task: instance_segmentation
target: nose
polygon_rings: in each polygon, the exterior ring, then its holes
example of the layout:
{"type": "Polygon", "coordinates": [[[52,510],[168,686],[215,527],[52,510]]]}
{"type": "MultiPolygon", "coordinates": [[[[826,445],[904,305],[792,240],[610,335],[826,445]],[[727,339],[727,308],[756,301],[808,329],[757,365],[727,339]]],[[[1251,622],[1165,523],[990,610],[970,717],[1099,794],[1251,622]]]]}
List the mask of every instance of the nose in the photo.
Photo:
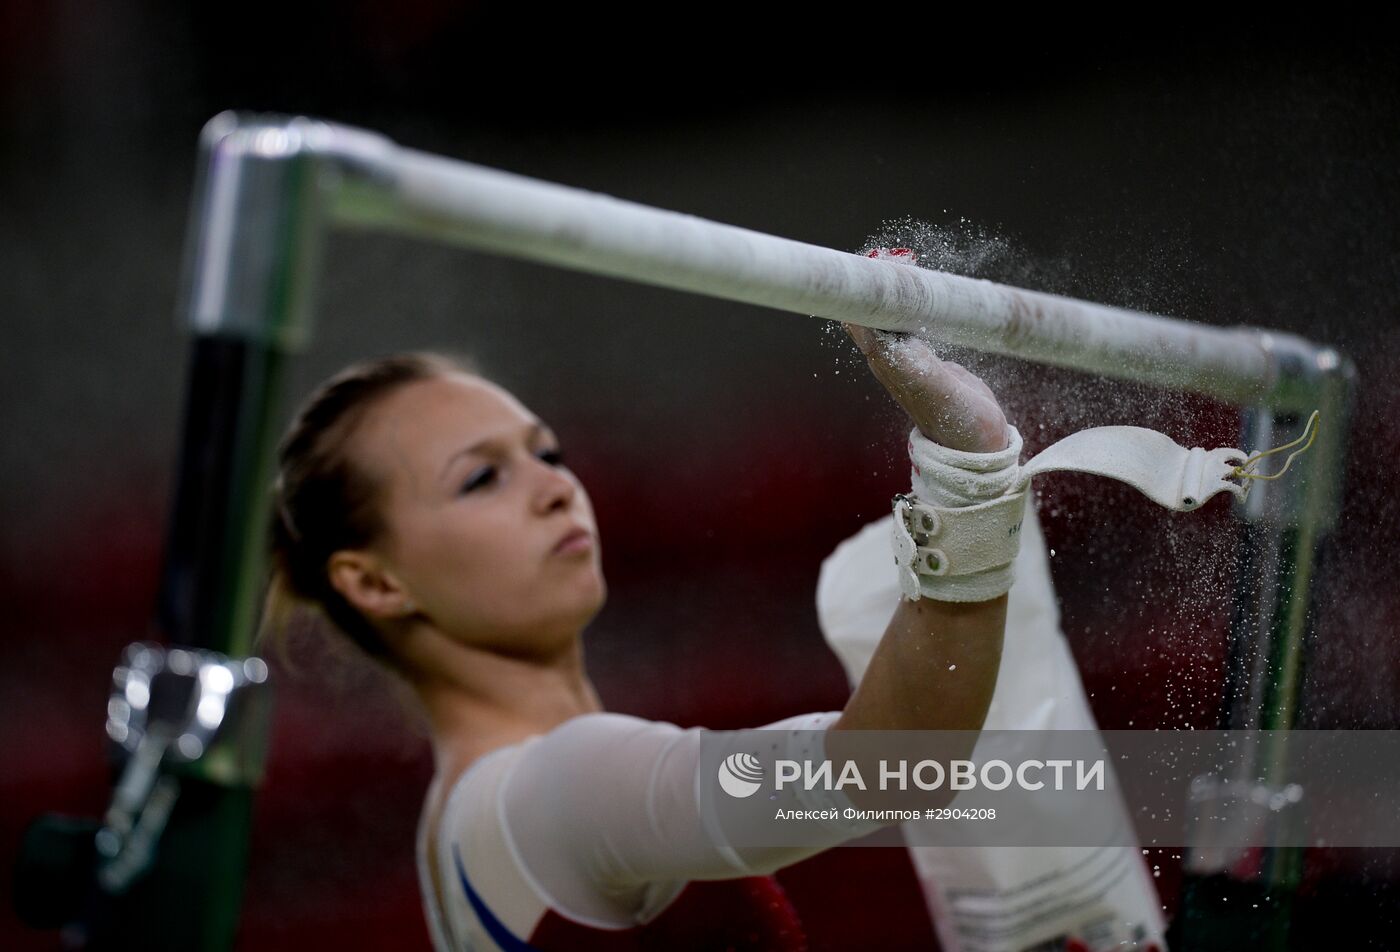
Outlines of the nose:
{"type": "Polygon", "coordinates": [[[567,509],[572,506],[577,489],[574,479],[569,473],[557,466],[552,465],[535,457],[535,468],[540,471],[539,483],[535,496],[536,504],[541,512],[547,513],[557,508],[567,509]]]}

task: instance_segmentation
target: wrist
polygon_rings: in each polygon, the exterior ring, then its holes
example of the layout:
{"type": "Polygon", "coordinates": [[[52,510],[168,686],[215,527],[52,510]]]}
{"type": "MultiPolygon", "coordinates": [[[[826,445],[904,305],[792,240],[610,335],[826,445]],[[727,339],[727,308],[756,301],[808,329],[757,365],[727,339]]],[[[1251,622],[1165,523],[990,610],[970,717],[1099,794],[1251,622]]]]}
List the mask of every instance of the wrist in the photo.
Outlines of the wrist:
{"type": "Polygon", "coordinates": [[[912,492],[922,502],[946,508],[959,508],[989,501],[1005,494],[1014,488],[1019,478],[1019,462],[1023,441],[1017,428],[1007,423],[1006,447],[995,451],[973,452],[951,449],[930,440],[916,427],[909,434],[908,447],[911,463],[912,492]]]}
{"type": "Polygon", "coordinates": [[[916,418],[915,428],[923,439],[952,451],[978,455],[1000,451],[1010,445],[1011,440],[1009,423],[1003,422],[1001,428],[994,431],[990,426],[975,431],[968,439],[961,441],[972,444],[967,446],[953,445],[948,434],[940,434],[938,428],[933,426],[926,426],[916,418]]]}
{"type": "Polygon", "coordinates": [[[1006,594],[1014,580],[1013,563],[1019,548],[1019,533],[1026,495],[1020,484],[1019,457],[1023,442],[1016,428],[1007,423],[1007,445],[1001,450],[979,453],[956,450],[934,443],[916,428],[909,435],[912,493],[896,495],[892,542],[903,594],[913,601],[925,597],[940,601],[981,602],[1006,594]]]}

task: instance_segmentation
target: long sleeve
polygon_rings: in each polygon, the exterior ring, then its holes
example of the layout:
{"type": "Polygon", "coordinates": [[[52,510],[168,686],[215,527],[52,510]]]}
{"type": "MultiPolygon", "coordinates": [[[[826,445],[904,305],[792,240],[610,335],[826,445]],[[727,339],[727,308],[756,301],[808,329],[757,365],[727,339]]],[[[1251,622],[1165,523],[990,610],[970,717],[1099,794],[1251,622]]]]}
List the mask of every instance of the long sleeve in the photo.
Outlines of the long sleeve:
{"type": "MultiPolygon", "coordinates": [[[[494,852],[515,867],[504,880],[525,883],[546,904],[579,921],[616,928],[642,921],[676,895],[688,880],[734,878],[768,873],[876,828],[881,824],[845,824],[817,830],[801,846],[737,849],[700,809],[700,783],[717,779],[700,775],[702,728],[686,729],[624,715],[601,713],[581,716],[505,752],[467,785],[476,787],[448,807],[451,834],[478,863],[494,852]],[[481,848],[483,833],[465,828],[495,826],[502,849],[481,848]]],[[[820,735],[840,714],[834,712],[800,716],[765,726],[777,744],[789,737],[820,735]]],[[[483,867],[471,876],[499,898],[487,904],[512,908],[495,871],[483,867]]],[[[772,805],[804,807],[790,786],[772,805]]],[[[519,912],[520,927],[528,927],[531,911],[519,912]]]]}

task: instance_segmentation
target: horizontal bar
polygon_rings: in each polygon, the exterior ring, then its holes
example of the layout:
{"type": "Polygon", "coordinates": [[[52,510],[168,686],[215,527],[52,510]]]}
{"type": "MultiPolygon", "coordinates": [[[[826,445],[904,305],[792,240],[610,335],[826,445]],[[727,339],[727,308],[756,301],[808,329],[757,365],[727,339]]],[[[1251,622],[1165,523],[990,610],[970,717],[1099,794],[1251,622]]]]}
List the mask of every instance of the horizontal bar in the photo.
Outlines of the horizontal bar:
{"type": "Polygon", "coordinates": [[[1211,327],[839,251],[395,146],[372,179],[388,185],[379,202],[345,201],[335,210],[341,220],[592,273],[872,327],[918,333],[933,340],[1157,385],[1193,389],[1236,403],[1254,402],[1270,388],[1270,362],[1255,330],[1211,327]]]}
{"type": "Polygon", "coordinates": [[[607,276],[865,326],[916,333],[932,340],[1113,377],[1202,393],[1236,404],[1268,402],[1291,382],[1290,399],[1307,403],[1311,380],[1338,360],[1335,352],[1295,337],[1243,326],[1222,328],[1108,306],[826,248],[404,148],[375,133],[305,118],[254,119],[225,115],[212,119],[205,136],[262,159],[316,156],[321,173],[315,184],[329,222],[388,231],[607,276]]]}

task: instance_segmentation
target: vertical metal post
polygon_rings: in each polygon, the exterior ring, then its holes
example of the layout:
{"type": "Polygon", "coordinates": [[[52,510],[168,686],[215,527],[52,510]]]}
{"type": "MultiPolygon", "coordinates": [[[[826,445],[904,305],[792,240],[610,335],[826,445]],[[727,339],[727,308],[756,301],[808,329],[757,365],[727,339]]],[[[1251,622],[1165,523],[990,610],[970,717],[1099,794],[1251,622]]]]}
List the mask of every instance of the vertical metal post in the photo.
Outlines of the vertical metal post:
{"type": "MultiPolygon", "coordinates": [[[[302,146],[296,125],[242,127],[228,114],[212,120],[202,135],[196,195],[186,251],[182,316],[193,331],[175,502],[171,516],[157,609],[158,625],[169,642],[240,656],[250,653],[265,576],[265,536],[277,406],[286,358],[302,347],[308,335],[309,304],[324,222],[321,207],[322,159],[302,146]]],[[[180,795],[160,844],[160,860],[139,884],[109,906],[89,944],[100,947],[134,942],[147,949],[228,949],[233,944],[243,892],[255,778],[217,776],[199,762],[180,773],[180,795]]],[[[266,747],[266,724],[259,735],[240,739],[245,746],[266,747]]]]}
{"type": "MultiPolygon", "coordinates": [[[[1355,366],[1334,351],[1299,348],[1294,341],[1265,336],[1280,377],[1265,401],[1245,411],[1241,446],[1255,451],[1300,439],[1312,409],[1319,409],[1321,423],[1310,452],[1296,459],[1287,479],[1256,484],[1246,501],[1235,505],[1241,524],[1241,555],[1219,728],[1265,732],[1251,749],[1243,751],[1231,778],[1242,789],[1281,790],[1289,781],[1287,733],[1297,725],[1306,662],[1313,630],[1312,598],[1325,544],[1340,511],[1346,449],[1355,389],[1355,366]]],[[[1251,853],[1193,842],[1184,854],[1185,885],[1172,939],[1181,948],[1202,952],[1250,947],[1280,952],[1288,948],[1292,905],[1302,871],[1302,848],[1273,845],[1251,853]]],[[[1237,801],[1215,800],[1206,803],[1208,810],[1226,814],[1249,807],[1237,801]]],[[[1307,810],[1305,789],[1299,811],[1307,810]]]]}

